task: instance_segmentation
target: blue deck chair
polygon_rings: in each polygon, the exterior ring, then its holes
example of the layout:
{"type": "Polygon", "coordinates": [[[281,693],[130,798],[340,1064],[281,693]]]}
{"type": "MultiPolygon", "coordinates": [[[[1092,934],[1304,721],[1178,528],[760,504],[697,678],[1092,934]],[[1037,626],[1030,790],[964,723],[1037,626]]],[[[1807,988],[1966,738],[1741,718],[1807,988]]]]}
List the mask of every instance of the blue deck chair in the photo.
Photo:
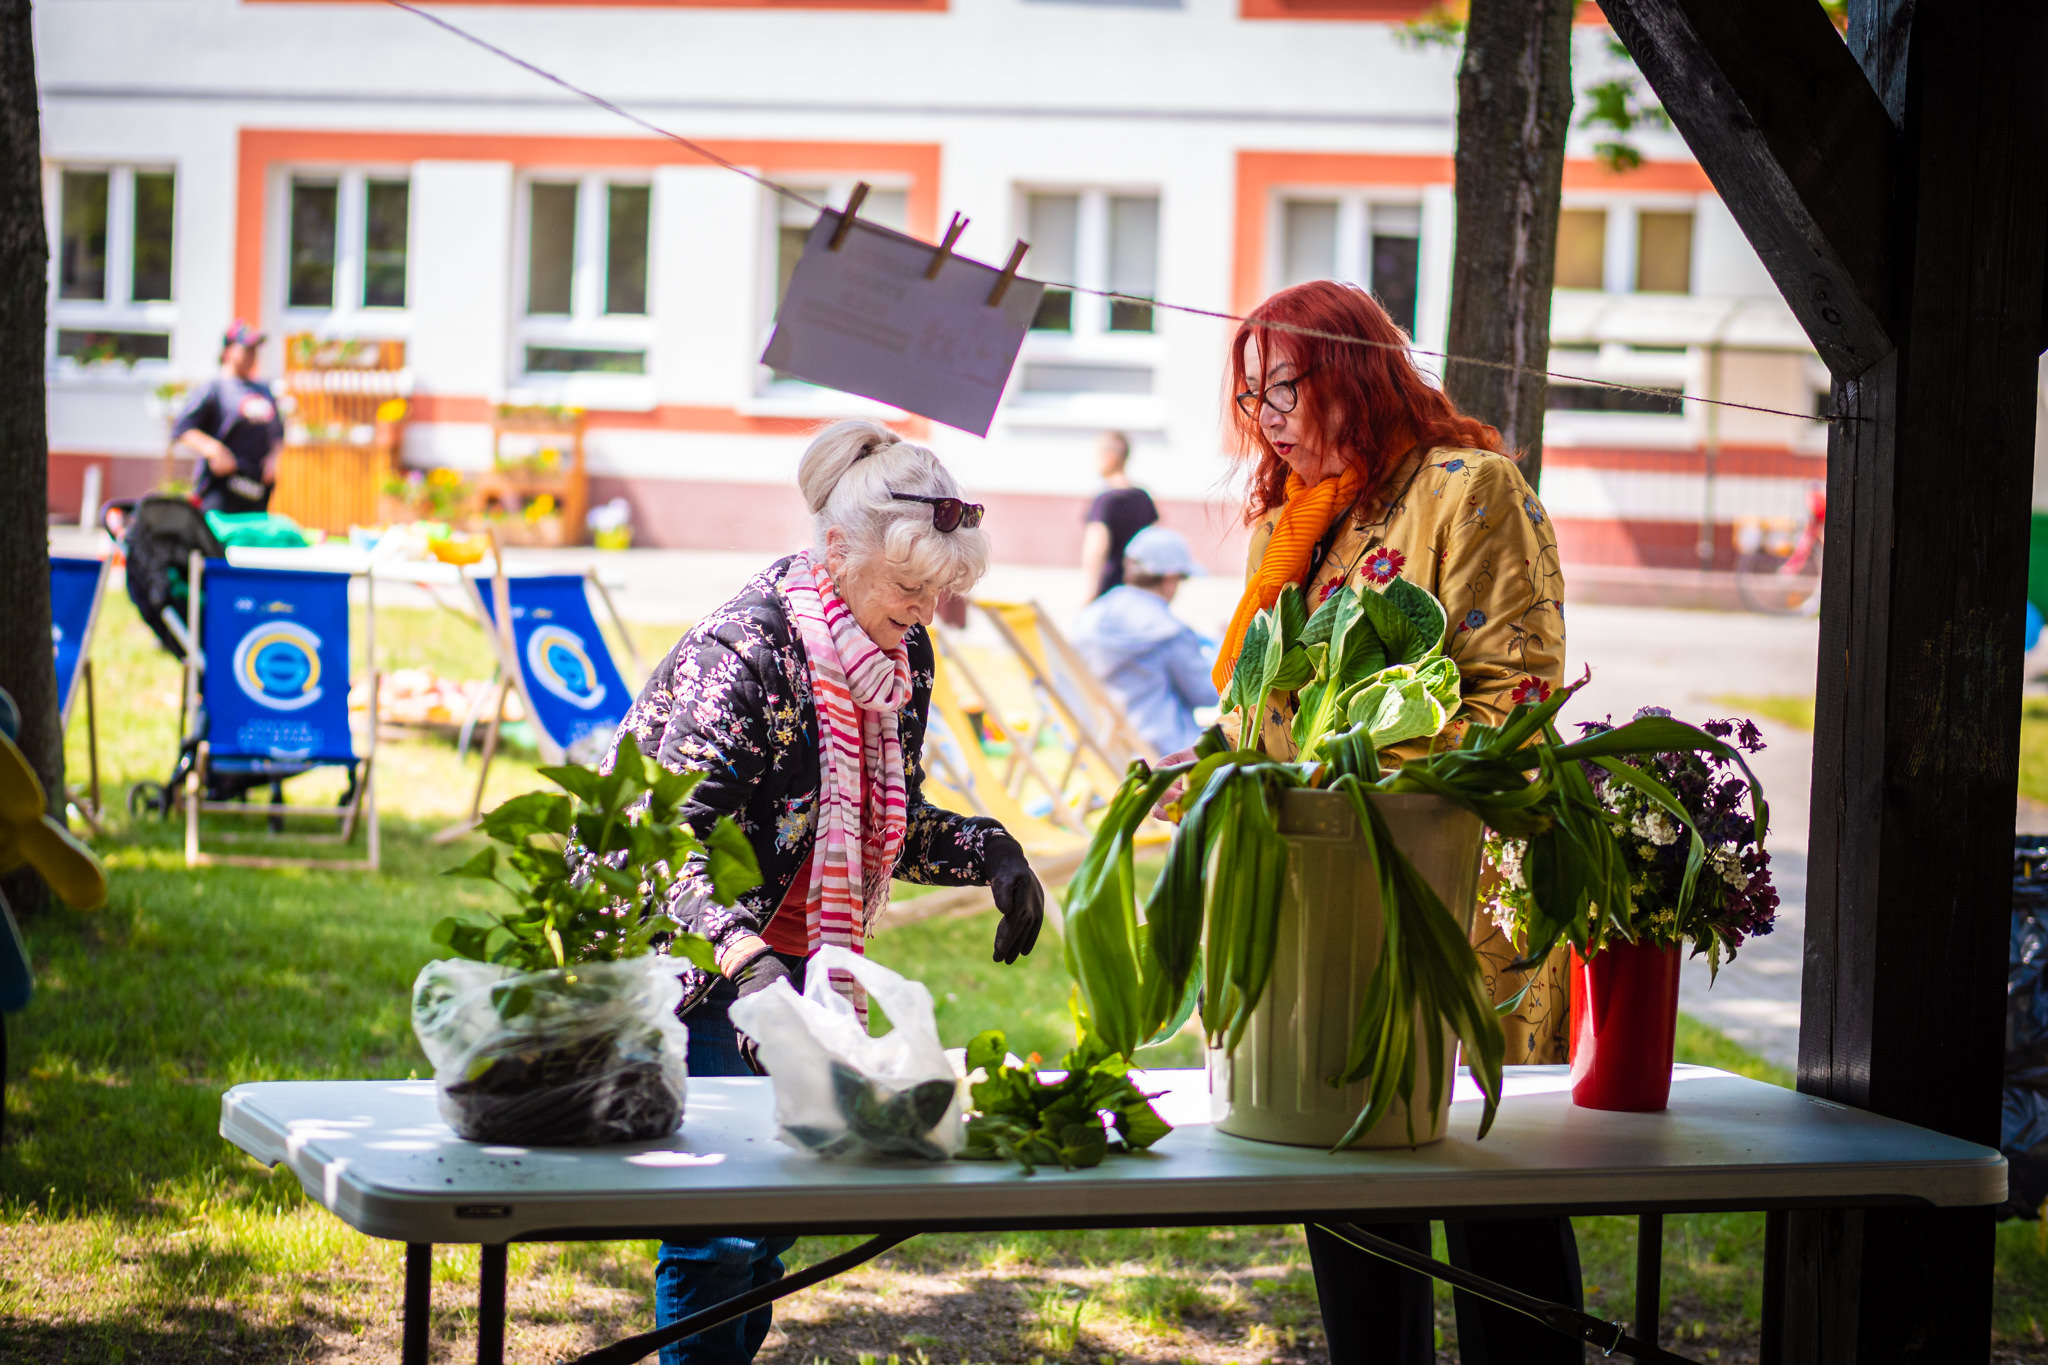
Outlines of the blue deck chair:
{"type": "Polygon", "coordinates": [[[66,794],[69,803],[96,832],[100,832],[101,802],[93,679],[90,652],[108,576],[109,560],[50,557],[53,650],[60,703],[60,732],[67,733],[77,704],[82,698],[86,712],[89,783],[86,791],[69,790],[66,794]]]}
{"type": "Polygon", "coordinates": [[[509,576],[499,570],[485,580],[464,573],[463,581],[472,606],[498,657],[499,676],[492,718],[483,743],[483,761],[468,822],[445,832],[453,835],[476,821],[507,698],[514,689],[521,698],[544,763],[594,763],[602,757],[636,696],[614,660],[591,606],[592,592],[602,600],[629,655],[629,665],[637,677],[645,673],[608,592],[592,573],[581,575],[509,576]],[[500,602],[507,605],[511,627],[509,637],[499,626],[500,602]]]}
{"type": "Polygon", "coordinates": [[[192,555],[189,630],[202,646],[186,663],[188,713],[196,716],[196,757],[185,782],[187,866],[212,863],[376,871],[381,856],[374,784],[377,676],[374,666],[374,600],[365,577],[370,658],[366,662],[370,716],[367,747],[359,755],[350,724],[350,574],[241,567],[192,555]],[[335,833],[292,836],[306,841],[349,844],[359,823],[367,828],[365,860],[221,856],[201,851],[202,816],[226,812],[272,817],[274,831],[285,815],[331,817],[340,822],[335,833]],[[209,778],[230,780],[231,785],[274,783],[321,766],[344,766],[352,779],[341,805],[256,804],[209,798],[209,778]]]}

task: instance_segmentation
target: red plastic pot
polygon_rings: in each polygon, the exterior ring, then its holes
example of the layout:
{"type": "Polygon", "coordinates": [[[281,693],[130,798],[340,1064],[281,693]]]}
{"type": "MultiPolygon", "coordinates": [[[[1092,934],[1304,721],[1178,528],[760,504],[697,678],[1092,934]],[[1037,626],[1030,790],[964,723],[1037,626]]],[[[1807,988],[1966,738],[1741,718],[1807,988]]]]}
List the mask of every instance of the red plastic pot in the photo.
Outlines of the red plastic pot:
{"type": "Polygon", "coordinates": [[[1570,1056],[1573,1100],[1580,1107],[1617,1111],[1657,1111],[1666,1108],[1670,1091],[1682,949],[1646,944],[1612,943],[1588,961],[1573,951],[1570,1056]]]}

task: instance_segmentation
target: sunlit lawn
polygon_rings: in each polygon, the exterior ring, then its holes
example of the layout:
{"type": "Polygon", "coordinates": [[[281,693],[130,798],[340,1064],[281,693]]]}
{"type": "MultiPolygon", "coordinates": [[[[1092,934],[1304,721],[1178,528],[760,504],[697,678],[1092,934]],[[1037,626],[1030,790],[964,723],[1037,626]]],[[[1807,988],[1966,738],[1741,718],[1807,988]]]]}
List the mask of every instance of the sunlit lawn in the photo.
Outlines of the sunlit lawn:
{"type": "MultiPolygon", "coordinates": [[[[394,1359],[400,1249],[358,1235],[304,1197],[294,1178],[260,1168],[216,1136],[221,1090],[262,1079],[404,1076],[425,1070],[406,1015],[412,978],[431,952],[426,929],[449,910],[482,904],[488,890],[433,875],[465,852],[427,839],[466,808],[477,768],[444,741],[387,742],[381,751],[386,871],[380,876],[184,867],[177,828],[116,813],[99,847],[111,870],[111,902],[92,916],[58,912],[26,925],[39,991],[26,1012],[9,1018],[5,1147],[0,1149],[0,1361],[394,1359]]],[[[1319,1355],[1315,1299],[1298,1230],[1291,1227],[936,1237],[913,1240],[885,1263],[896,1276],[947,1275],[998,1289],[1018,1306],[979,1348],[984,1359],[1302,1360],[1319,1355]]],[[[1060,943],[1050,931],[1023,966],[991,964],[989,916],[929,920],[884,931],[873,955],[932,986],[948,1044],[1000,1025],[1017,1051],[1057,1055],[1070,1040],[1060,943]]],[[[514,1247],[513,1359],[551,1358],[648,1326],[652,1260],[646,1243],[514,1247]]],[[[110,602],[97,649],[103,780],[116,795],[136,778],[163,778],[175,757],[177,673],[120,600],[110,602]]],[[[1719,1213],[1668,1220],[1666,1289],[1674,1318],[1707,1350],[1754,1340],[1761,1264],[1761,1216],[1719,1213]]],[[[426,662],[450,677],[481,676],[487,655],[472,629],[449,615],[383,610],[378,619],[387,667],[426,662]]],[[[2001,1229],[2001,1334],[2023,1344],[2035,1317],[2048,1319],[2047,1267],[2031,1226],[2001,1229]]],[[[1589,1299],[1597,1312],[1629,1316],[1633,1220],[1579,1220],[1589,1299]]],[[[473,1333],[474,1249],[440,1249],[435,1339],[453,1360],[473,1333]]],[[[1788,1079],[1706,1028],[1683,1020],[1679,1055],[1785,1083],[1788,1079]]],[[[961,1359],[943,1329],[906,1325],[878,1340],[908,1361],[961,1359]]],[[[489,802],[537,784],[532,756],[513,752],[494,771],[489,802]]],[[[799,1248],[798,1262],[844,1244],[821,1238],[799,1248]]],[[[82,723],[70,737],[73,771],[83,774],[82,723]]],[[[648,630],[642,651],[659,652],[674,632],[648,630]]],[[[1193,1042],[1178,1042],[1166,1062],[1195,1063],[1193,1042]]],[[[794,1337],[777,1358],[808,1362],[794,1337]]],[[[886,1321],[887,1299],[862,1320],[886,1321]]]]}

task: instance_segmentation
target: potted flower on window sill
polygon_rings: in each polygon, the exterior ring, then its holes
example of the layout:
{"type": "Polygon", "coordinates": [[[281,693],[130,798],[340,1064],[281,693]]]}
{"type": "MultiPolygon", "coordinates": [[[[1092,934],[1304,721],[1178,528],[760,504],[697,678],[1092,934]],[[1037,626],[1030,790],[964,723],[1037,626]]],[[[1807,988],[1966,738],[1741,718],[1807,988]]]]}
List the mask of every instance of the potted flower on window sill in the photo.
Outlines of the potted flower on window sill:
{"type": "MultiPolygon", "coordinates": [[[[1700,728],[1726,746],[1722,751],[1686,749],[1642,755],[1632,768],[1639,781],[1620,780],[1614,770],[1595,767],[1587,776],[1618,837],[1633,904],[1626,918],[1589,921],[1574,942],[1571,1035],[1573,1096],[1581,1107],[1628,1111],[1659,1111],[1668,1104],[1683,946],[1707,957],[1711,976],[1748,939],[1772,931],[1778,903],[1764,841],[1763,806],[1743,756],[1764,748],[1761,734],[1749,720],[1709,720],[1700,728]]],[[[1503,875],[1487,911],[1516,942],[1525,942],[1532,903],[1525,840],[1489,833],[1488,848],[1503,875]]],[[[1580,725],[1589,740],[1617,732],[1603,722],[1580,725]]],[[[1667,710],[1645,707],[1635,721],[1669,722],[1667,710]]]]}
{"type": "Polygon", "coordinates": [[[446,917],[431,934],[455,956],[427,964],[414,984],[413,1027],[434,1069],[442,1117],[470,1140],[533,1145],[591,1144],[665,1137],[682,1119],[687,1035],[674,1013],[681,996],[677,958],[713,969],[710,946],[660,910],[685,859],[702,853],[714,900],[726,905],[761,879],[750,845],[729,817],[721,817],[701,843],[679,812],[701,775],[670,773],[625,743],[611,774],[568,765],[540,771],[569,795],[536,792],[514,797],[484,817],[480,828],[495,842],[447,875],[483,879],[511,892],[515,908],[481,923],[446,917]],[[667,956],[653,953],[665,936],[667,956]]]}
{"type": "Polygon", "coordinates": [[[1233,748],[1212,729],[1192,763],[1154,770],[1135,763],[1101,823],[1067,895],[1067,954],[1090,1029],[1122,1054],[1167,1039],[1199,1008],[1222,1129],[1249,1137],[1311,1145],[1411,1145],[1443,1135],[1455,1041],[1485,1098],[1479,1133],[1488,1131],[1501,1095],[1503,1037],[1470,940],[1483,829],[1502,830],[1525,848],[1525,939],[1538,959],[1562,937],[1583,948],[1631,921],[1632,891],[1619,830],[1587,773],[1638,791],[1673,818],[1684,817],[1676,797],[1626,758],[1692,749],[1737,759],[1725,741],[1663,716],[1563,743],[1553,720],[1577,686],[1517,706],[1500,726],[1469,724],[1453,746],[1446,737],[1459,694],[1456,665],[1442,654],[1446,614],[1430,593],[1397,577],[1382,590],[1338,591],[1309,616],[1293,588],[1253,621],[1223,705],[1245,717],[1246,747],[1233,748]],[[1163,870],[1138,915],[1131,842],[1139,821],[1177,781],[1179,823],[1163,870]],[[1297,692],[1291,760],[1266,753],[1259,724],[1273,695],[1297,692]],[[1430,751],[1399,763],[1390,748],[1419,741],[1430,751]]]}

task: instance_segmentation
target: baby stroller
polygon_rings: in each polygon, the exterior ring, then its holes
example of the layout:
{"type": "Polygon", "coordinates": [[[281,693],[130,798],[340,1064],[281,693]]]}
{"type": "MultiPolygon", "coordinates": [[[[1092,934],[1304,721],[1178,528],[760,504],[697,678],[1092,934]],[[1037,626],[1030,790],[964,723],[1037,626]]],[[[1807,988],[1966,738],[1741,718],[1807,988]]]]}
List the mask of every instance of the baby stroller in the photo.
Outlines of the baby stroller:
{"type": "MultiPolygon", "coordinates": [[[[110,502],[101,511],[101,524],[123,547],[127,593],[144,621],[172,657],[183,663],[200,646],[188,633],[189,600],[188,565],[194,551],[207,560],[223,558],[226,550],[196,505],[177,497],[150,496],[137,500],[110,502]]],[[[141,781],[130,786],[126,804],[132,817],[147,811],[168,820],[209,729],[205,707],[180,690],[180,750],[166,782],[141,781]]],[[[269,785],[273,804],[283,803],[282,781],[318,765],[271,765],[260,771],[224,771],[210,767],[206,777],[207,801],[246,800],[249,792],[269,785]]],[[[351,768],[344,805],[353,799],[357,773],[351,768]]],[[[268,823],[273,833],[282,832],[283,818],[273,815],[268,823]]]]}

